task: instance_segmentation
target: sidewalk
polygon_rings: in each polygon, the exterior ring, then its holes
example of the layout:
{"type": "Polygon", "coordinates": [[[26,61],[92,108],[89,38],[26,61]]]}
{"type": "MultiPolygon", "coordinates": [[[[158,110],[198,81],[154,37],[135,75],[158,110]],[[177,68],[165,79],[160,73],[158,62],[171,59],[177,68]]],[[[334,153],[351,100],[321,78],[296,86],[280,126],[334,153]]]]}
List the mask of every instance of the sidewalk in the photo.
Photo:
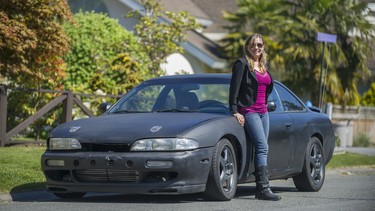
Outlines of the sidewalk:
{"type": "Polygon", "coordinates": [[[335,147],[334,153],[339,153],[348,152],[361,154],[371,156],[375,156],[375,148],[359,147],[335,147]]]}

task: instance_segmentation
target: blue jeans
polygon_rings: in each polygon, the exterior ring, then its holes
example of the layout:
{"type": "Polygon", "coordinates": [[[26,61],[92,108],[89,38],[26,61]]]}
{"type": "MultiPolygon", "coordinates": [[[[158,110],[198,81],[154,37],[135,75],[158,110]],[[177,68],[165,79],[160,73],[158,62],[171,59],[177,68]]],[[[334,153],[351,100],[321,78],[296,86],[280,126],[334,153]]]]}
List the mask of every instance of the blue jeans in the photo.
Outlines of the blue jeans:
{"type": "Polygon", "coordinates": [[[255,147],[255,167],[257,168],[261,166],[267,166],[268,147],[269,125],[269,114],[267,113],[263,114],[255,113],[248,113],[244,115],[245,117],[245,125],[244,125],[246,132],[251,140],[255,147]]]}

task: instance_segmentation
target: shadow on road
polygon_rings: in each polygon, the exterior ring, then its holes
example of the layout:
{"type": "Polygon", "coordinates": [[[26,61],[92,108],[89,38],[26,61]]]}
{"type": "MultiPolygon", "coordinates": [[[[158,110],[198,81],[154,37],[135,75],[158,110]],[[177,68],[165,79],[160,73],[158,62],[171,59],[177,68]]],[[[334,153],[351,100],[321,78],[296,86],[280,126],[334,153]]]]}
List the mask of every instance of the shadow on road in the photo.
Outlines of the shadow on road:
{"type": "MultiPolygon", "coordinates": [[[[108,193],[90,193],[86,194],[83,198],[73,199],[62,199],[44,190],[43,191],[23,192],[17,192],[11,193],[12,201],[23,202],[49,202],[53,201],[60,202],[84,202],[88,203],[92,202],[99,203],[154,203],[162,204],[163,203],[167,204],[186,203],[204,201],[210,201],[205,199],[202,193],[193,194],[177,195],[146,195],[130,194],[108,193]]],[[[236,194],[234,198],[251,197],[255,196],[255,186],[246,186],[242,185],[238,186],[236,194]]],[[[288,187],[278,187],[276,186],[271,188],[275,193],[288,192],[297,192],[296,188],[288,187]]]]}

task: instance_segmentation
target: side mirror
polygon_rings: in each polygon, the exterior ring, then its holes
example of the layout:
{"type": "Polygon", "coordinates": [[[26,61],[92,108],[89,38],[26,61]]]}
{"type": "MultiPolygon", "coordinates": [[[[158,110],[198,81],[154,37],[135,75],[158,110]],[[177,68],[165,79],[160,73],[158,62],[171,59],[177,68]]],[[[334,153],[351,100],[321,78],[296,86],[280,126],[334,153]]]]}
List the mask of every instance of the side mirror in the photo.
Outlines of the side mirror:
{"type": "Polygon", "coordinates": [[[267,103],[267,108],[269,112],[272,112],[276,110],[276,106],[275,102],[271,101],[270,101],[268,102],[267,103]]]}
{"type": "Polygon", "coordinates": [[[107,102],[103,102],[105,103],[101,103],[99,107],[99,111],[102,113],[106,112],[111,106],[111,104],[107,102]]]}
{"type": "Polygon", "coordinates": [[[308,108],[312,111],[319,113],[321,113],[321,112],[320,108],[313,106],[308,106],[308,108]]]}

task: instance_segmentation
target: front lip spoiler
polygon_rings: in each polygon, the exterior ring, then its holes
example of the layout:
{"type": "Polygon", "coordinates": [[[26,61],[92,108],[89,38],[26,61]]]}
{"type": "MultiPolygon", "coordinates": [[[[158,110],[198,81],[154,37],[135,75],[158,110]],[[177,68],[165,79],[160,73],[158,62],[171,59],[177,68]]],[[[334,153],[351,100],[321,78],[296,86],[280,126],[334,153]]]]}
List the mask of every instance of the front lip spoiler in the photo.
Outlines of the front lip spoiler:
{"type": "MultiPolygon", "coordinates": [[[[151,187],[128,186],[122,186],[114,185],[112,186],[108,185],[100,187],[100,192],[113,193],[138,194],[145,194],[149,195],[158,194],[174,195],[194,193],[203,192],[206,188],[206,184],[199,184],[195,185],[190,185],[178,186],[180,185],[166,187],[150,186],[151,187]]],[[[68,185],[61,186],[57,185],[51,185],[47,184],[46,189],[50,192],[60,193],[83,192],[98,192],[98,186],[92,185],[89,186],[81,185],[68,186],[68,185]]]]}

